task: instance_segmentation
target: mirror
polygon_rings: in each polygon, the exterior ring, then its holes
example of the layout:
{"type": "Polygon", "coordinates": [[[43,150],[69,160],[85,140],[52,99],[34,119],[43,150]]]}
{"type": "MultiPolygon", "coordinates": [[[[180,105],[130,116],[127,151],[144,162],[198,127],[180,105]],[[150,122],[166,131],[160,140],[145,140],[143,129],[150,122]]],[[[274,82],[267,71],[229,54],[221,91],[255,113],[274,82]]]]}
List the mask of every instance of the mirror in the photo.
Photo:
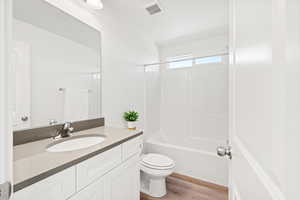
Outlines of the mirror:
{"type": "Polygon", "coordinates": [[[84,23],[42,0],[14,0],[13,41],[13,50],[12,55],[14,75],[15,105],[14,128],[16,130],[52,125],[59,123],[78,121],[97,118],[101,117],[101,36],[99,31],[84,23]]]}

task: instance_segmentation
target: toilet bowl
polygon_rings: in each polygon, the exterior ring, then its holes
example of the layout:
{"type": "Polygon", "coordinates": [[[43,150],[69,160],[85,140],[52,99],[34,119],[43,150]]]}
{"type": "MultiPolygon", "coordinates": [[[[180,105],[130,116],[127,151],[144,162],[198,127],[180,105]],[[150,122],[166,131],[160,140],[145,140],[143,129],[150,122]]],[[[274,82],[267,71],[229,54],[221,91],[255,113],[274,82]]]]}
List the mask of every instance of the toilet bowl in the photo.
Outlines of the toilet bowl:
{"type": "Polygon", "coordinates": [[[141,156],[140,166],[141,172],[141,192],[153,197],[162,197],[167,194],[166,187],[166,177],[173,173],[175,165],[174,161],[168,157],[163,155],[150,153],[151,154],[146,154],[141,156]]]}

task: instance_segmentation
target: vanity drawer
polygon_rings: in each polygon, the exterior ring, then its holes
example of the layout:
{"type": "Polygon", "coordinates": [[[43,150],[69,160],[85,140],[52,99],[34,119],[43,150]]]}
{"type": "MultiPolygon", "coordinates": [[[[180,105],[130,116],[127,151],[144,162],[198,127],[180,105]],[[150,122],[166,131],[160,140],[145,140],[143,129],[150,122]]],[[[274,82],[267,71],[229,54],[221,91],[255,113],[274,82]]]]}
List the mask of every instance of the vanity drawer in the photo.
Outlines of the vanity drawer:
{"type": "Polygon", "coordinates": [[[75,167],[70,167],[72,168],[67,169],[52,176],[25,188],[15,193],[12,199],[15,200],[65,200],[67,199],[76,192],[75,181],[76,174],[75,171],[75,167]]]}
{"type": "Polygon", "coordinates": [[[143,141],[142,136],[139,136],[122,144],[122,159],[123,161],[126,160],[131,157],[137,153],[141,153],[142,149],[143,149],[143,141]]]}
{"type": "Polygon", "coordinates": [[[113,168],[118,165],[122,162],[122,150],[120,145],[116,147],[114,147],[114,148],[102,153],[83,162],[77,165],[77,191],[81,190],[82,189],[86,186],[98,179],[113,168]]]}

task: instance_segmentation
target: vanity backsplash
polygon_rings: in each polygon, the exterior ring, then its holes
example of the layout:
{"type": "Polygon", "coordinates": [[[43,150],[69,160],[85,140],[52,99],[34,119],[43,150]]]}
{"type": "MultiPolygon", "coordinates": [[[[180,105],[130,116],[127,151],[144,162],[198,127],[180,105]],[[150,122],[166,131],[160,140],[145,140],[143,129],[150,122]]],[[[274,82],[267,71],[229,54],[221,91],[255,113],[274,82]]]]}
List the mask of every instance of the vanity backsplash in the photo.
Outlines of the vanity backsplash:
{"type": "MultiPolygon", "coordinates": [[[[59,129],[64,125],[62,124],[55,124],[57,125],[47,126],[41,127],[23,130],[14,131],[13,136],[13,142],[14,146],[23,144],[36,141],[46,139],[55,136],[58,129],[59,129]]],[[[100,127],[105,125],[105,119],[103,118],[99,118],[95,119],[91,119],[89,120],[77,121],[72,123],[72,127],[75,128],[73,132],[77,132],[89,129],[100,127]]]]}

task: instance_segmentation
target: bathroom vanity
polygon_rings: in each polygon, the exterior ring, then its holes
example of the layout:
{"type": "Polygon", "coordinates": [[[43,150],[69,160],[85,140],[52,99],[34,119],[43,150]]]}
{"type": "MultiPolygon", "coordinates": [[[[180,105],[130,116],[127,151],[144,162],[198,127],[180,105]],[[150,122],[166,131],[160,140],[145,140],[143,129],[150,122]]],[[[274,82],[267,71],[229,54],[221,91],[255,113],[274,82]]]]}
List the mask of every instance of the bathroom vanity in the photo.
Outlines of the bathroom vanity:
{"type": "Polygon", "coordinates": [[[139,166],[139,158],[142,147],[142,132],[138,131],[130,131],[125,129],[115,128],[100,127],[82,131],[76,133],[76,137],[82,136],[97,135],[104,137],[104,141],[90,147],[72,151],[60,152],[48,152],[47,149],[53,142],[52,138],[37,141],[14,146],[14,180],[15,187],[14,200],[63,200],[67,199],[76,200],[97,200],[101,199],[110,200],[139,200],[140,177],[139,166]]]}

